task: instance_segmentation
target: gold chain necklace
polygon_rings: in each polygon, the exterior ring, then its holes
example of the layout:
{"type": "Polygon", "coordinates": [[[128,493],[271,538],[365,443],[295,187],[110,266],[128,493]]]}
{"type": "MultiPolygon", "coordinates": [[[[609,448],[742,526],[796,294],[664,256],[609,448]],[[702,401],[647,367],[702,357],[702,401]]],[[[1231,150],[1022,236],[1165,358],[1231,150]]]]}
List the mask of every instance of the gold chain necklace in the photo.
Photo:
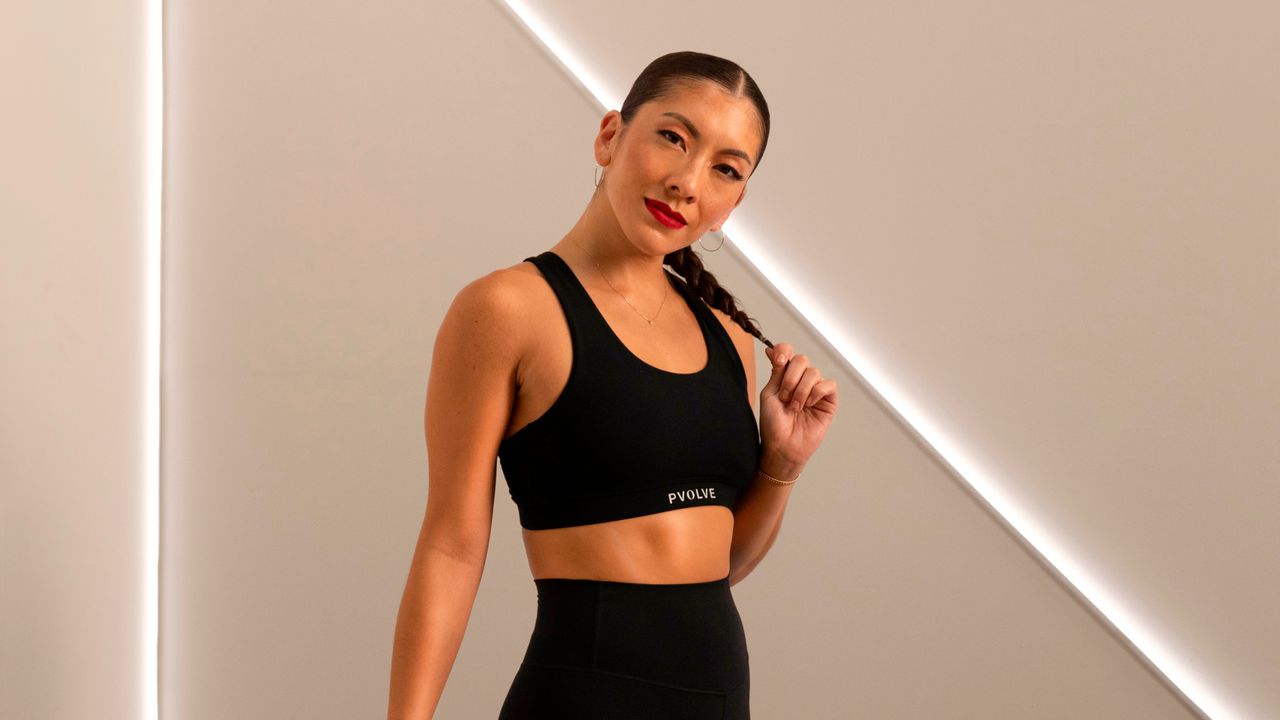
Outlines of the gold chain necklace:
{"type": "MultiPolygon", "coordinates": [[[[605,275],[596,261],[593,255],[580,244],[575,241],[572,241],[589,256],[601,276],[612,289],[638,314],[650,325],[652,326],[660,313],[664,305],[670,290],[670,282],[664,282],[664,296],[658,311],[652,320],[646,317],[619,291],[612,284],[605,275]]],[[[663,270],[664,276],[667,272],[663,270]]]]}

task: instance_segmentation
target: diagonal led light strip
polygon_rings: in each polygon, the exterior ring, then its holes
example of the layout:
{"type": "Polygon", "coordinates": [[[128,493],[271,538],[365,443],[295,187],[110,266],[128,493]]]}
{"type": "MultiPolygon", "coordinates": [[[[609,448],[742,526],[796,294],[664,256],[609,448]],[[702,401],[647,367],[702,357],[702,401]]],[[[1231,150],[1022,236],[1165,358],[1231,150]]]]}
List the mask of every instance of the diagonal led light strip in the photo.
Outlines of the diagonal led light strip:
{"type": "MultiPolygon", "coordinates": [[[[883,399],[1008,525],[1114,627],[1188,705],[1211,720],[1245,720],[1243,715],[1233,710],[1190,670],[1190,663],[1170,649],[1112,594],[1089,575],[1084,567],[1041,530],[1034,519],[1015,504],[974,460],[906,396],[855,342],[840,332],[839,327],[805,291],[802,284],[793,281],[767,254],[764,247],[744,238],[749,237],[732,217],[722,226],[724,234],[732,236],[738,249],[813,328],[883,399]]],[[[604,90],[604,85],[553,31],[518,0],[498,0],[498,5],[515,15],[521,24],[561,67],[593,97],[602,111],[621,107],[617,96],[604,90]]]]}

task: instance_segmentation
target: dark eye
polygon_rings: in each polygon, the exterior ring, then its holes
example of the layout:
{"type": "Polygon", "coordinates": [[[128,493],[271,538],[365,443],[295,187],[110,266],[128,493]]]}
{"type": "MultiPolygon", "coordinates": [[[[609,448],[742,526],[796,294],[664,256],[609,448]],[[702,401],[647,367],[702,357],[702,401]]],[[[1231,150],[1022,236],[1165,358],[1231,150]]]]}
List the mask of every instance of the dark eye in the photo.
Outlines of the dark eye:
{"type": "MultiPolygon", "coordinates": [[[[726,168],[729,172],[724,174],[728,177],[731,177],[738,180],[742,180],[742,175],[731,166],[727,165],[722,165],[718,167],[726,168]]],[[[683,142],[683,138],[678,133],[664,129],[658,131],[658,135],[665,137],[669,136],[674,137],[676,141],[683,142]]]]}
{"type": "Polygon", "coordinates": [[[730,171],[728,175],[736,179],[741,180],[743,176],[731,166],[726,165],[722,165],[718,167],[726,168],[730,171]]]}

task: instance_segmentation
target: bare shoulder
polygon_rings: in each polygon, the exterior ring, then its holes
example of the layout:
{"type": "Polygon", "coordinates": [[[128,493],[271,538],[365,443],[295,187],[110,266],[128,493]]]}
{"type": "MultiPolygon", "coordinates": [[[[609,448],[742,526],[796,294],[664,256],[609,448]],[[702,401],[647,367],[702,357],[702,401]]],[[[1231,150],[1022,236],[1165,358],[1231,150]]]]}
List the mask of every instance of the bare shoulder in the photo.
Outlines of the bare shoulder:
{"type": "Polygon", "coordinates": [[[499,316],[495,320],[514,314],[519,321],[519,312],[526,307],[531,295],[546,287],[546,283],[540,279],[540,271],[531,263],[521,262],[508,266],[495,269],[470,281],[459,290],[454,300],[455,304],[461,304],[471,309],[499,316]]]}
{"type": "MultiPolygon", "coordinates": [[[[546,284],[531,263],[517,263],[485,273],[462,286],[453,297],[435,339],[433,367],[438,360],[450,375],[461,375],[478,370],[505,378],[509,382],[518,383],[532,339],[530,333],[535,324],[530,322],[541,301],[540,293],[550,292],[546,284]]],[[[450,379],[474,382],[474,378],[457,377],[450,379]]]]}
{"type": "Polygon", "coordinates": [[[470,322],[490,321],[504,326],[501,330],[509,330],[511,325],[518,324],[520,311],[523,306],[523,296],[527,291],[528,282],[523,280],[525,273],[515,266],[495,269],[471,280],[457,291],[448,312],[470,322]]]}

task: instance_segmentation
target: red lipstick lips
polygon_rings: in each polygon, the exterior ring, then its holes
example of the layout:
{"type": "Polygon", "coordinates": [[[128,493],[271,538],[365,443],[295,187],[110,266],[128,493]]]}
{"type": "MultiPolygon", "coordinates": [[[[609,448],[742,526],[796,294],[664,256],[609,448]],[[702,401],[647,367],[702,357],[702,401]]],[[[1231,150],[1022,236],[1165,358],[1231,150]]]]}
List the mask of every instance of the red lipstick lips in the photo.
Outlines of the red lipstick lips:
{"type": "Polygon", "coordinates": [[[687,224],[687,222],[680,213],[676,212],[664,203],[646,197],[645,202],[646,206],[658,221],[670,228],[680,228],[687,224]]]}

